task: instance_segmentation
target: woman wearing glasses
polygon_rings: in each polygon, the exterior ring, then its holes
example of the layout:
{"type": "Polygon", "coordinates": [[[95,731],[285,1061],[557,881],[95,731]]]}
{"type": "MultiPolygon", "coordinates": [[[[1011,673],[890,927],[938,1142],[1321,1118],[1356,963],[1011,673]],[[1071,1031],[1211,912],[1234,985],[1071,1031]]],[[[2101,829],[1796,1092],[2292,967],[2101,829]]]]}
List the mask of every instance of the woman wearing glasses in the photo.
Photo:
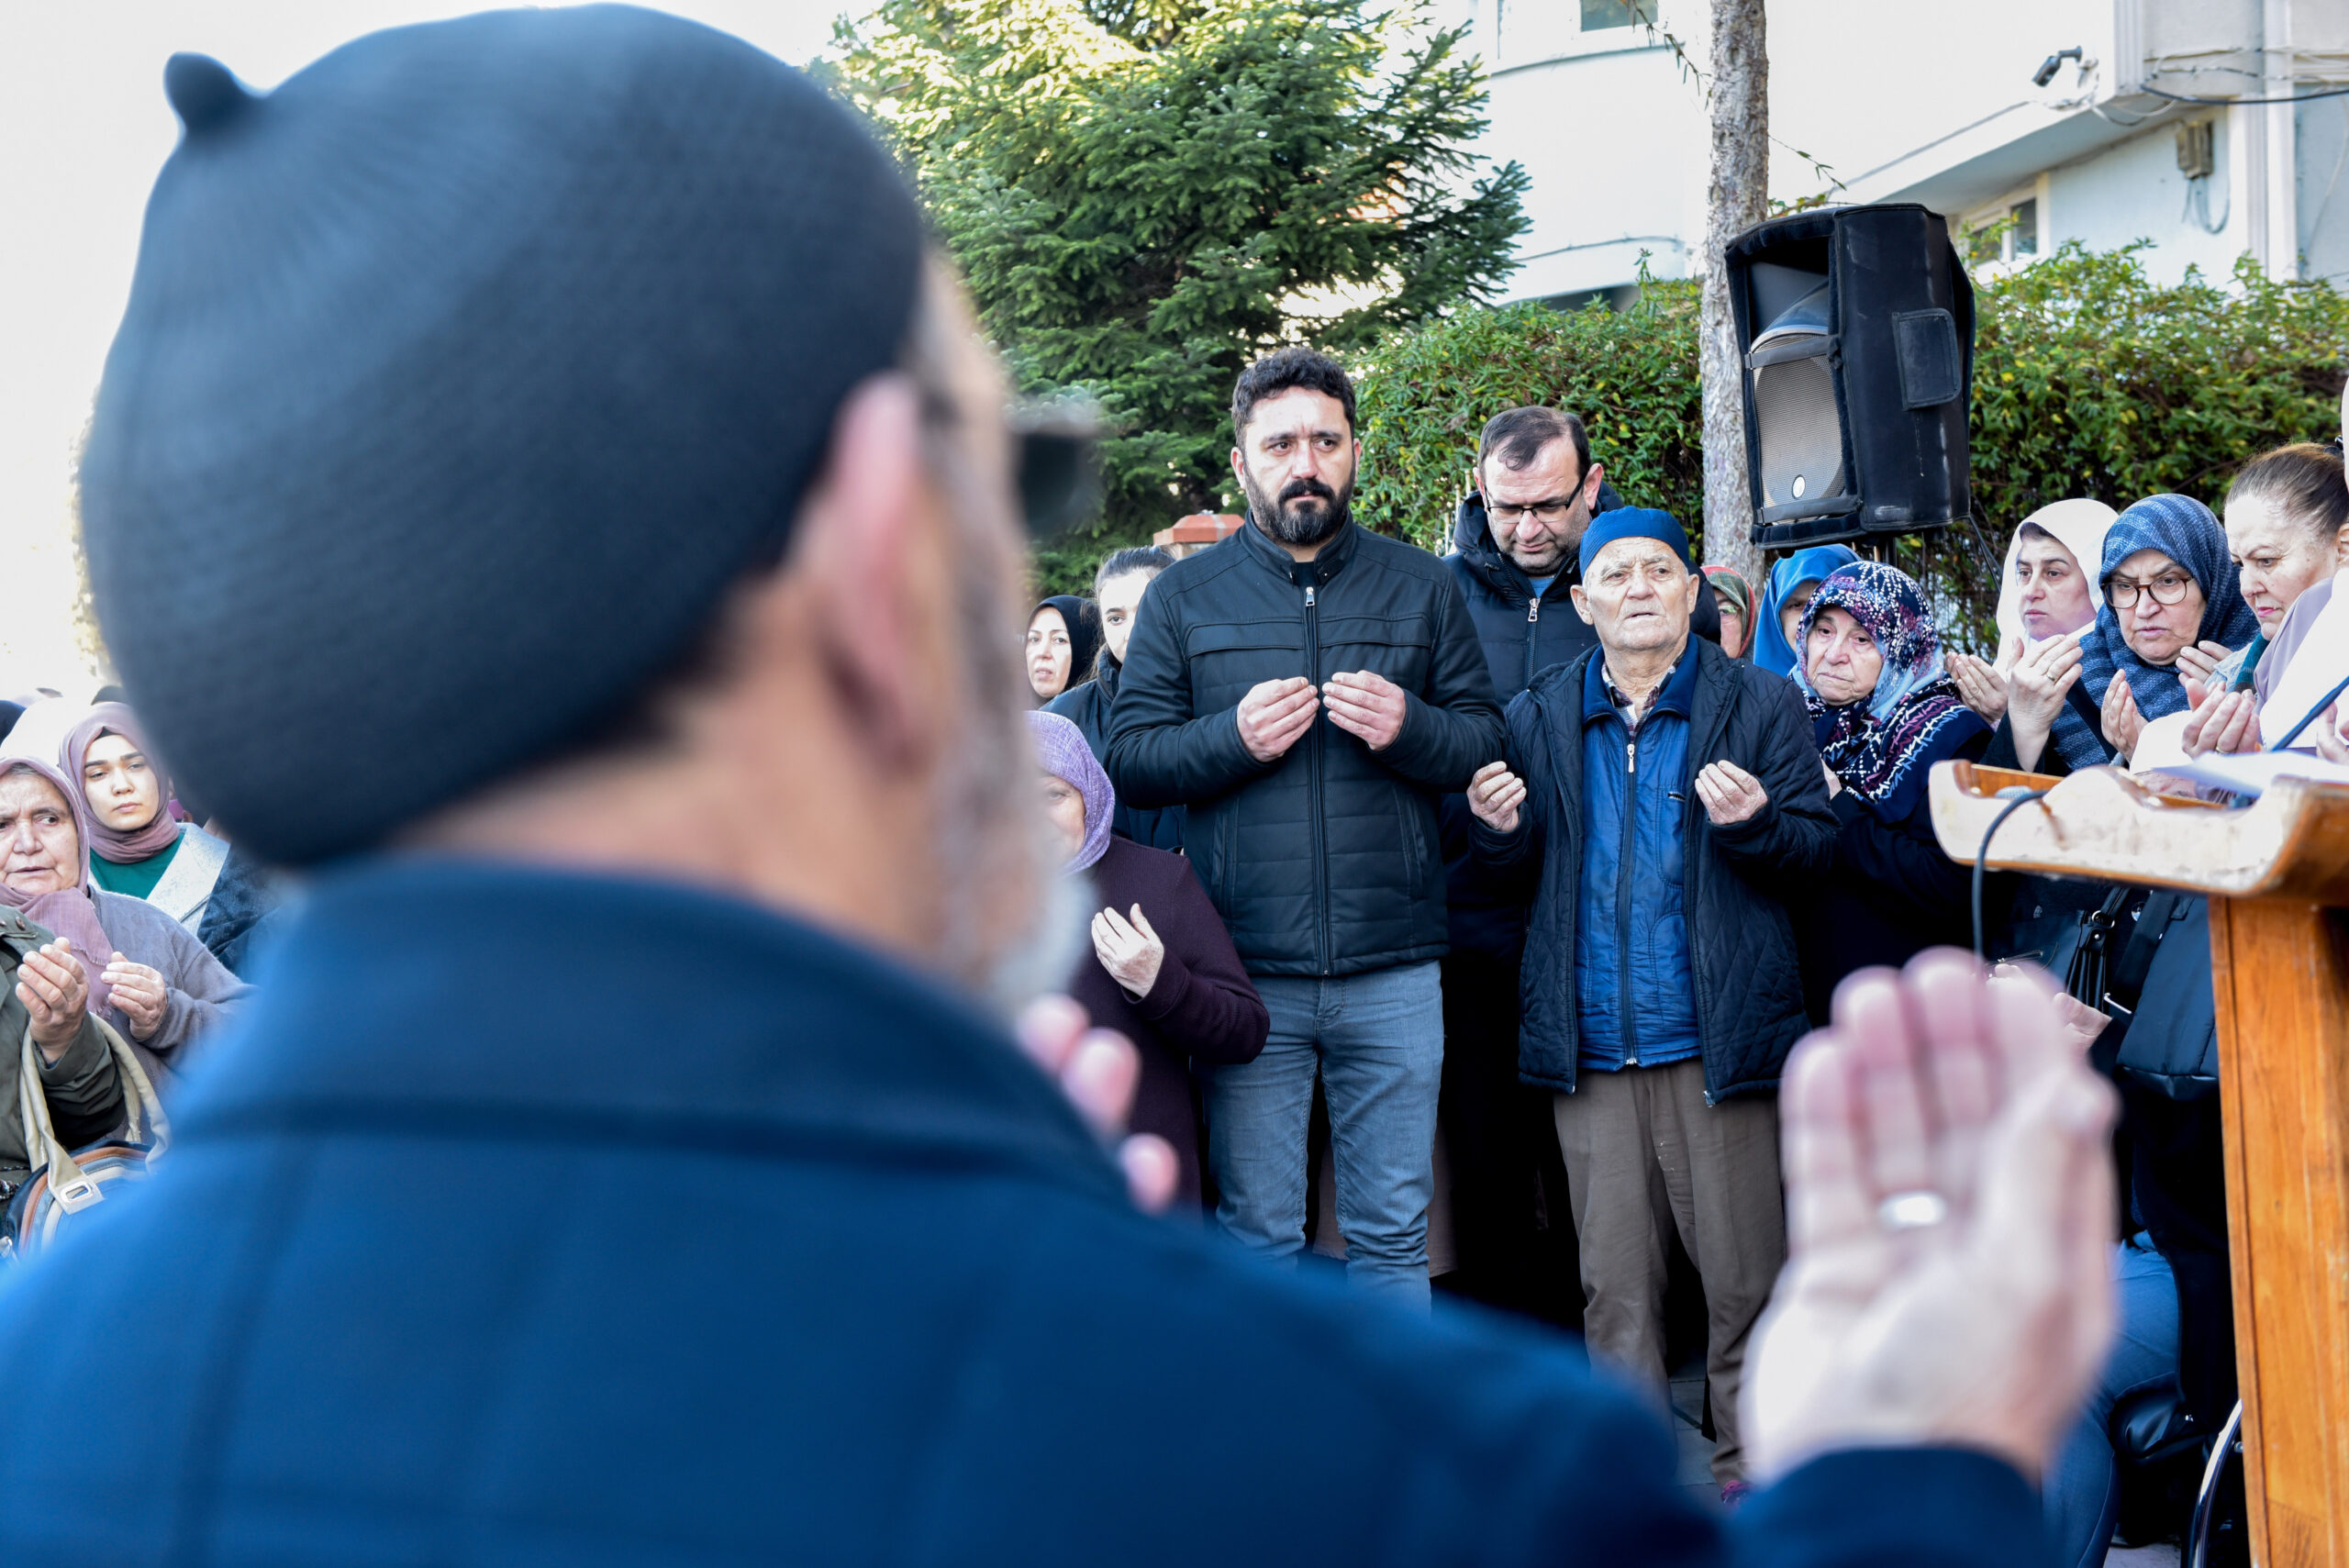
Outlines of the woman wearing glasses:
{"type": "Polygon", "coordinates": [[[2238,591],[2238,573],[2218,518],[2198,500],[2174,494],[2146,497],[2120,514],[2106,535],[2099,573],[2102,604],[2092,625],[2037,647],[2013,669],[2008,714],[1984,759],[1987,764],[2060,775],[2131,755],[2146,720],[2189,706],[2182,678],[2207,680],[2221,662],[2256,635],[2256,619],[2238,591]]]}

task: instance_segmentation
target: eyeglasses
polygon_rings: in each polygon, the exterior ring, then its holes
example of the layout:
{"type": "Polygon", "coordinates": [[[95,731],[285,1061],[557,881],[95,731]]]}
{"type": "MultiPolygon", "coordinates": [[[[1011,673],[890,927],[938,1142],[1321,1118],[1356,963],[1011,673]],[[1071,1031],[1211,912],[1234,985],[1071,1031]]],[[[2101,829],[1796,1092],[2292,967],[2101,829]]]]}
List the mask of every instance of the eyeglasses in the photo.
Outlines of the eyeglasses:
{"type": "Polygon", "coordinates": [[[1489,520],[1512,527],[1530,515],[1545,525],[1553,525],[1565,520],[1575,502],[1570,498],[1552,498],[1529,505],[1521,506],[1488,502],[1486,508],[1489,520]]]}
{"type": "Polygon", "coordinates": [[[2142,592],[2150,594],[2154,603],[2165,606],[2176,606],[2184,601],[2194,581],[2189,575],[2171,573],[2157,578],[2148,585],[2117,578],[2108,582],[2107,595],[2114,609],[2128,609],[2135,605],[2142,592]]]}

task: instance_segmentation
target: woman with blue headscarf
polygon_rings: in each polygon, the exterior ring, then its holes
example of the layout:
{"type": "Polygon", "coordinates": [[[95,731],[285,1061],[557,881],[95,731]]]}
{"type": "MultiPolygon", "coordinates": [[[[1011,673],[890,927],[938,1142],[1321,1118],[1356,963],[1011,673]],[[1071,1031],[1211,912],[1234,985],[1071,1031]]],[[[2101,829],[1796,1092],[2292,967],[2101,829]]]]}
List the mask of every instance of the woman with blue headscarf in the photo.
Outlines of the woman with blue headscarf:
{"type": "Polygon", "coordinates": [[[2257,619],[2242,596],[2222,527],[2206,506],[2186,495],[2168,494],[2145,497],[2121,512],[2107,532],[2099,571],[2099,609],[2092,626],[2034,649],[2012,672],[2009,712],[1985,761],[1996,765],[2061,775],[2131,755],[2146,720],[2189,707],[2182,679],[2207,680],[2219,662],[2256,636],[2257,619]]]}
{"type": "Polygon", "coordinates": [[[1791,677],[1796,673],[1795,639],[1798,635],[1801,617],[1819,584],[1841,567],[1859,560],[1849,547],[1838,544],[1804,549],[1776,563],[1769,573],[1752,631],[1752,662],[1762,669],[1791,677]]]}
{"type": "Polygon", "coordinates": [[[1835,986],[1847,973],[1873,964],[1898,966],[1930,945],[1970,942],[1968,874],[1943,851],[1931,824],[1927,784],[1934,763],[1980,754],[1988,742],[1989,727],[1965,705],[1942,662],[1939,640],[1921,591],[1908,574],[1882,563],[1856,561],[1832,571],[1812,594],[1798,629],[1803,659],[1794,673],[1811,716],[1839,826],[1834,873],[1813,892],[1797,923],[1807,1001],[1814,1021],[1825,1024],[1835,986]]]}

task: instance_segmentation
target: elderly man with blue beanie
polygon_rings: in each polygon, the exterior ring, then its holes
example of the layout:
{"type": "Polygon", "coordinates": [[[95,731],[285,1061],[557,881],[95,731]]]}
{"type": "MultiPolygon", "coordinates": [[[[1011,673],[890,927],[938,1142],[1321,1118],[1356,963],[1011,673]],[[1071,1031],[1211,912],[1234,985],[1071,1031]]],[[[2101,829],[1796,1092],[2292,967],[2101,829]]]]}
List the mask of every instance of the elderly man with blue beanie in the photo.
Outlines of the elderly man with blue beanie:
{"type": "MultiPolygon", "coordinates": [[[[1876,1130],[1853,1087],[1900,1058],[1903,988],[1987,1007],[2013,990],[1967,969],[1854,987],[1868,1004],[1801,1056],[1788,1137],[1817,1151],[1776,1322],[1757,1349],[1747,1440],[1772,1485],[1733,1521],[1685,1496],[1664,1426],[1561,1348],[1499,1327],[1395,1310],[1140,1211],[1169,1187],[1170,1151],[1111,1134],[1136,1059],[1064,1003],[1014,1006],[1067,973],[1086,907],[1046,832],[1013,654],[1027,600],[1005,390],[899,172],[855,117],[785,65],[708,28],[627,6],[500,12],[369,36],[259,96],[209,59],[177,57],[165,80],[185,133],[160,177],[81,473],[97,613],[157,748],[249,845],[313,874],[257,1000],[174,1111],[175,1145],[149,1181],[115,1187],[0,1291],[0,1380],[17,1420],[0,1451],[0,1563],[2016,1563],[2042,1554],[2035,1474],[2101,1354],[2103,1102],[2040,994],[1940,1050],[2014,1062],[1998,1095],[1932,1119],[1945,1140],[2000,1139],[2001,1159],[1948,1162],[1950,1224],[1898,1237],[1878,1218],[1895,1175],[1851,1157],[1876,1130]]],[[[1788,834],[1799,786],[1769,762],[1770,806],[1732,836],[1741,853],[1788,834]]],[[[1709,658],[1691,708],[1701,728],[1725,679],[1709,658]]]]}
{"type": "Polygon", "coordinates": [[[1595,517],[1582,537],[1575,609],[1597,632],[1596,649],[1536,678],[1508,707],[1508,758],[1481,770],[1469,793],[1478,859],[1531,888],[1532,901],[1521,984],[1520,1074],[1551,1091],[1581,1255],[1587,1338],[1593,1355],[1663,1394],[1666,1227],[1675,1228],[1702,1276],[1707,1304],[1715,1478],[1732,1497],[1747,1482],[1737,1402],[1747,1340],[1784,1258],[1776,1090],[1787,1055],[1807,1028],[1792,927],[1781,898],[1832,864],[1835,824],[1810,724],[1792,684],[1733,660],[1689,629],[1699,588],[1682,525],[1663,511],[1623,507],[1595,517]]]}

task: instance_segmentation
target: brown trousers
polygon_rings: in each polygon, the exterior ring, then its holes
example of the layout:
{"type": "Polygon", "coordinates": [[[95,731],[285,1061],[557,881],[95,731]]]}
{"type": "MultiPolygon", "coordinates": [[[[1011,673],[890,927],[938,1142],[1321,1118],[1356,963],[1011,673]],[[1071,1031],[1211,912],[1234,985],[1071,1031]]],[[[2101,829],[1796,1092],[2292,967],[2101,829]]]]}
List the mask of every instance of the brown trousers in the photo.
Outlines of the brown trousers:
{"type": "Polygon", "coordinates": [[[1711,1465],[1720,1484],[1744,1479],[1737,1402],[1748,1335],[1769,1296],[1786,1252],[1775,1095],[1745,1096],[1707,1106],[1701,1062],[1693,1059],[1661,1067],[1578,1073],[1576,1093],[1554,1096],[1553,1111],[1579,1242],[1588,1349],[1593,1358],[1653,1390],[1661,1404],[1666,1395],[1663,1314],[1669,1226],[1674,1226],[1701,1277],[1708,1310],[1708,1371],[1717,1443],[1711,1465]]]}

